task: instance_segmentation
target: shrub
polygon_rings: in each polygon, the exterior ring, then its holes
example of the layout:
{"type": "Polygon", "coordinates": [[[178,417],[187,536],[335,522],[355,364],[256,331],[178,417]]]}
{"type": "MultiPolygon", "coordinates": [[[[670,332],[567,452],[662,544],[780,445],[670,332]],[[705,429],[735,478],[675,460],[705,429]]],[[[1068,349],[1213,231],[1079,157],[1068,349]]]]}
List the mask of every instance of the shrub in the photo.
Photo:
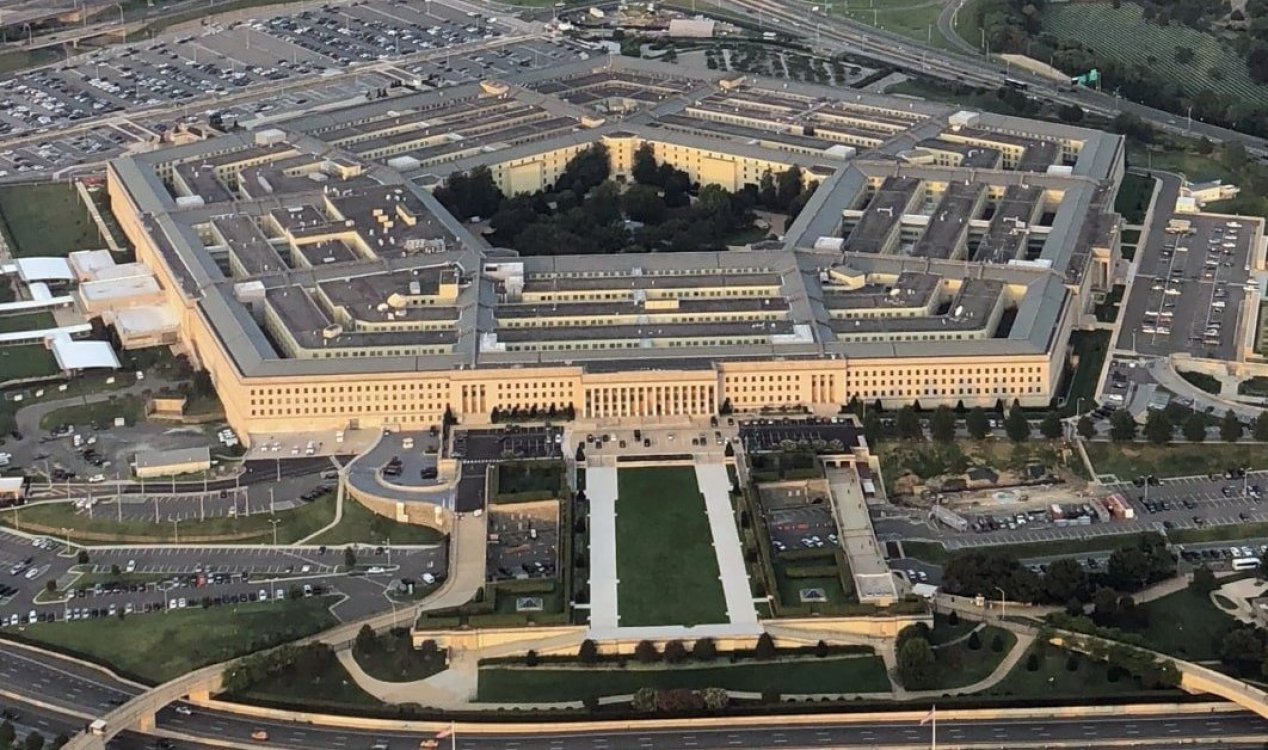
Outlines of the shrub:
{"type": "Polygon", "coordinates": [[[976,651],[980,649],[982,645],[978,631],[974,631],[969,636],[967,642],[968,649],[976,651]]]}
{"type": "Polygon", "coordinates": [[[1033,652],[1029,654],[1026,663],[1026,670],[1032,672],[1038,671],[1040,664],[1039,655],[1033,652]]]}
{"type": "Polygon", "coordinates": [[[642,640],[637,645],[635,651],[635,656],[637,660],[643,663],[654,663],[660,660],[660,654],[655,644],[647,640],[642,640]]]}

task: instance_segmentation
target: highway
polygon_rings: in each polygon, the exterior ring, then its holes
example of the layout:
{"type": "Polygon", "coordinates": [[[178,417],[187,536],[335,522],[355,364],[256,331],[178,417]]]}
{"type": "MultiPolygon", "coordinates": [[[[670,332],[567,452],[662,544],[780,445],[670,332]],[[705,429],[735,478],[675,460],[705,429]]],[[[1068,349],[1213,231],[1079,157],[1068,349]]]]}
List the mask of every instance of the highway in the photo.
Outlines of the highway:
{"type": "MultiPolygon", "coordinates": [[[[1006,76],[1027,82],[1031,95],[1064,104],[1077,104],[1088,111],[1111,115],[1127,111],[1160,129],[1194,137],[1205,136],[1214,141],[1241,140],[1249,151],[1268,156],[1268,140],[1198,121],[1187,124],[1184,117],[1117,97],[1112,94],[1069,86],[1023,70],[1013,69],[988,60],[924,46],[912,39],[843,18],[810,13],[810,2],[783,3],[778,0],[727,0],[725,4],[735,6],[738,13],[759,19],[764,28],[803,38],[813,47],[828,53],[848,52],[858,54],[923,75],[990,88],[999,88],[1006,76]]],[[[948,18],[945,29],[940,21],[939,28],[945,34],[952,33],[948,18]]]]}
{"type": "MultiPolygon", "coordinates": [[[[661,748],[846,747],[851,748],[917,746],[928,742],[928,729],[912,721],[878,721],[767,728],[729,728],[662,731],[622,731],[485,734],[460,734],[456,746],[470,750],[656,750],[661,748]]],[[[1063,743],[1092,748],[1132,740],[1134,747],[1171,747],[1194,738],[1219,739],[1224,747],[1251,746],[1243,741],[1268,736],[1268,721],[1245,712],[1207,714],[1031,720],[963,721],[939,720],[939,741],[952,745],[989,745],[1013,747],[1063,743]]],[[[139,687],[66,658],[31,651],[11,643],[0,642],[0,702],[19,716],[14,723],[36,729],[48,737],[82,728],[86,716],[95,716],[140,691],[139,687]]],[[[416,750],[420,732],[381,732],[321,728],[299,723],[248,718],[195,706],[185,717],[169,706],[158,715],[158,734],[195,742],[177,742],[177,747],[202,747],[197,741],[250,743],[250,733],[262,728],[270,733],[269,747],[309,750],[313,748],[363,748],[381,740],[392,750],[416,750]]],[[[109,746],[127,750],[153,746],[152,739],[124,733],[109,746]]]]}

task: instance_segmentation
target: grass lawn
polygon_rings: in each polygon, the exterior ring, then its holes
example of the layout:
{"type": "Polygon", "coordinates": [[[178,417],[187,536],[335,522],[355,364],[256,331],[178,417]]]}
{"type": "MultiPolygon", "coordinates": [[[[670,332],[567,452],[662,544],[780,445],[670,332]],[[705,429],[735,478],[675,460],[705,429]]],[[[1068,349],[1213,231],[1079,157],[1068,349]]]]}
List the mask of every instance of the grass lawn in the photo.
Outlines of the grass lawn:
{"type": "Polygon", "coordinates": [[[708,687],[757,692],[771,690],[783,693],[838,693],[889,692],[890,686],[882,660],[877,656],[860,656],[701,666],[696,665],[613,668],[579,666],[575,668],[525,667],[486,667],[479,670],[478,700],[484,702],[548,702],[579,701],[588,697],[632,694],[641,687],[702,689],[708,687]]]}
{"type": "Polygon", "coordinates": [[[1130,141],[1126,160],[1133,167],[1180,173],[1192,181],[1203,181],[1217,179],[1236,182],[1235,176],[1212,156],[1199,154],[1190,149],[1169,149],[1147,148],[1130,141]]]}
{"type": "Polygon", "coordinates": [[[1133,173],[1125,173],[1120,188],[1115,200],[1115,211],[1121,214],[1126,222],[1132,224],[1139,224],[1143,222],[1155,185],[1153,178],[1133,173]]]}
{"type": "Polygon", "coordinates": [[[960,618],[957,624],[953,626],[948,622],[947,615],[935,612],[933,628],[930,632],[929,641],[931,645],[936,646],[955,640],[966,635],[974,629],[978,623],[966,618],[960,618]]]}
{"type": "Polygon", "coordinates": [[[619,579],[618,604],[621,627],[673,624],[689,625],[726,622],[726,608],[705,505],[692,468],[625,468],[618,472],[618,499],[616,503],[617,571],[619,579]]]}
{"type": "MultiPolygon", "coordinates": [[[[1076,556],[1089,552],[1108,551],[1132,544],[1137,538],[1136,534],[1098,536],[1085,539],[1069,539],[1040,542],[989,546],[990,550],[1011,554],[1022,560],[1028,559],[1061,556],[1076,556]]],[[[902,541],[904,554],[908,557],[935,564],[944,564],[952,553],[946,550],[940,543],[921,541],[902,541]]]]}
{"type": "Polygon", "coordinates": [[[981,640],[981,647],[975,651],[969,648],[966,640],[935,649],[937,676],[937,688],[942,689],[965,687],[988,677],[1008,654],[1016,642],[1016,637],[1009,631],[993,626],[987,626],[977,633],[981,640]],[[991,648],[991,643],[996,636],[1000,637],[1003,643],[1003,647],[998,653],[991,648]]]}
{"type": "Polygon", "coordinates": [[[31,331],[52,328],[56,325],[52,313],[42,311],[8,316],[0,317],[0,333],[6,333],[22,331],[31,331]]]}
{"type": "Polygon", "coordinates": [[[494,503],[528,502],[553,499],[562,496],[564,485],[564,468],[562,462],[554,461],[525,461],[523,462],[503,462],[498,465],[497,476],[497,490],[495,494],[494,503]]]}
{"type": "MultiPolygon", "coordinates": [[[[1143,18],[1141,5],[1133,3],[1086,2],[1074,4],[1055,4],[1043,10],[1043,30],[1063,40],[1073,40],[1093,50],[1096,54],[1125,68],[1146,67],[1158,76],[1157,80],[1180,89],[1191,97],[1205,88],[1220,95],[1262,104],[1268,96],[1268,88],[1254,83],[1247,72],[1244,52],[1239,52],[1233,44],[1213,34],[1176,23],[1164,27],[1143,18]],[[1192,60],[1182,63],[1176,61],[1176,48],[1185,47],[1193,52],[1192,60]],[[1212,69],[1220,70],[1218,78],[1209,74],[1212,69]]],[[[1186,118],[1179,114],[1173,120],[1182,127],[1186,118]]]]}
{"type": "Polygon", "coordinates": [[[410,682],[424,679],[447,669],[447,659],[444,651],[436,650],[425,653],[421,650],[413,648],[408,633],[403,637],[397,637],[390,634],[380,634],[375,639],[375,648],[367,650],[354,647],[354,657],[361,668],[372,677],[389,682],[410,682]]]}
{"type": "Polygon", "coordinates": [[[104,240],[100,237],[96,226],[74,187],[65,183],[11,186],[0,188],[0,217],[15,257],[49,256],[66,256],[72,251],[105,247],[104,240]]]}
{"type": "Polygon", "coordinates": [[[53,354],[41,344],[28,344],[24,345],[0,347],[0,381],[54,375],[60,371],[53,354]]]}
{"type": "Polygon", "coordinates": [[[1257,376],[1248,379],[1242,382],[1238,386],[1238,393],[1242,395],[1246,395],[1262,397],[1268,397],[1268,377],[1257,376]]]}
{"type": "MultiPolygon", "coordinates": [[[[826,604],[843,604],[852,602],[853,598],[848,596],[843,587],[840,578],[835,576],[830,577],[794,578],[786,575],[787,564],[777,559],[774,564],[774,569],[780,601],[786,606],[796,607],[811,603],[801,601],[800,592],[804,589],[821,589],[826,597],[826,604]]],[[[828,558],[827,564],[836,564],[832,558],[828,558]]]]}
{"type": "Polygon", "coordinates": [[[1063,416],[1069,416],[1074,414],[1080,398],[1089,401],[1094,397],[1096,384],[1099,377],[1110,342],[1111,331],[1076,331],[1071,333],[1070,344],[1074,354],[1078,359],[1077,367],[1071,375],[1064,405],[1061,411],[1063,416]]]}
{"type": "Polygon", "coordinates": [[[833,13],[861,23],[889,31],[941,49],[951,49],[950,45],[938,30],[937,23],[941,5],[937,0],[869,0],[865,2],[832,4],[833,13]]]}
{"type": "Polygon", "coordinates": [[[373,512],[346,496],[340,523],[314,540],[314,544],[340,545],[352,543],[385,544],[389,542],[399,545],[418,544],[433,544],[442,541],[445,535],[437,530],[418,525],[398,522],[373,512]]]}
{"type": "Polygon", "coordinates": [[[1232,541],[1257,538],[1268,535],[1268,523],[1245,523],[1190,529],[1179,529],[1168,532],[1168,537],[1175,543],[1191,543],[1221,541],[1232,541]]]}
{"type": "Polygon", "coordinates": [[[1178,371],[1178,374],[1185,380],[1196,387],[1206,392],[1214,394],[1219,394],[1221,389],[1220,382],[1217,378],[1208,374],[1204,373],[1188,371],[1178,371]]]}
{"type": "Polygon", "coordinates": [[[1097,474],[1116,474],[1121,480],[1152,473],[1159,477],[1187,476],[1225,471],[1228,467],[1243,466],[1253,469],[1268,469],[1268,452],[1258,445],[1209,442],[1200,444],[1176,444],[1163,446],[1141,443],[1129,443],[1090,442],[1086,444],[1087,451],[1097,474]]]}
{"type": "Polygon", "coordinates": [[[124,417],[129,425],[133,425],[144,420],[145,408],[143,400],[136,396],[123,396],[109,400],[69,406],[54,410],[44,415],[40,421],[40,428],[50,430],[62,424],[81,426],[94,422],[102,425],[111,424],[115,417],[124,417]]]}
{"type": "Polygon", "coordinates": [[[160,683],[200,667],[308,636],[334,626],[338,622],[327,608],[331,602],[322,597],[295,600],[179,610],[161,614],[134,615],[125,619],[105,618],[89,621],[44,623],[26,626],[20,633],[22,638],[54,649],[81,655],[119,669],[151,683],[160,683]]]}
{"type": "MultiPolygon", "coordinates": [[[[112,508],[98,504],[91,519],[84,512],[76,512],[70,502],[37,505],[0,512],[0,525],[49,534],[61,540],[63,528],[70,529],[69,535],[72,540],[90,542],[125,542],[132,541],[164,544],[174,542],[172,523],[165,521],[159,524],[137,520],[117,521],[112,508]]],[[[272,543],[273,535],[268,513],[236,517],[218,517],[200,521],[181,522],[178,529],[180,542],[187,542],[196,537],[215,537],[237,543],[272,543]]],[[[333,493],[291,510],[281,511],[275,515],[282,521],[277,528],[278,544],[289,544],[307,536],[333,520],[335,503],[333,493]]]]}
{"type": "Polygon", "coordinates": [[[337,713],[342,709],[364,710],[385,708],[383,704],[360,688],[337,660],[332,660],[325,668],[316,674],[306,673],[301,675],[298,669],[291,667],[257,682],[246,692],[230,694],[230,699],[244,702],[288,707],[305,711],[327,711],[337,713]]]}
{"type": "Polygon", "coordinates": [[[1219,660],[1221,642],[1226,633],[1237,625],[1237,621],[1214,603],[1207,595],[1186,588],[1138,606],[1148,615],[1148,628],[1127,631],[1140,639],[1150,648],[1183,659],[1196,662],[1219,660]]]}
{"type": "MultiPolygon", "coordinates": [[[[1124,676],[1114,682],[1109,681],[1107,664],[1081,656],[1077,657],[1077,668],[1074,672],[1067,669],[1068,652],[1045,643],[1036,643],[1001,682],[980,694],[986,696],[1008,696],[1024,698],[1076,698],[1081,700],[1092,697],[1140,693],[1159,695],[1161,691],[1145,691],[1130,677],[1124,676]],[[1030,653],[1039,655],[1038,667],[1034,672],[1027,669],[1030,653]]],[[[1167,691],[1178,696],[1180,691],[1167,691]]]]}

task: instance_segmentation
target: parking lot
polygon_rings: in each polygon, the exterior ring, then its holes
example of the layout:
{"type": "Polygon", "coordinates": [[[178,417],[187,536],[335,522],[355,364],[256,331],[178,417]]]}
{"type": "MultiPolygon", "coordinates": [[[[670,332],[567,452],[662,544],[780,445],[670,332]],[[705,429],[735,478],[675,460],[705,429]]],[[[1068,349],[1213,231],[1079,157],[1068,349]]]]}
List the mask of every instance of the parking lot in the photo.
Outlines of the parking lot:
{"type": "Polygon", "coordinates": [[[858,434],[852,423],[845,418],[836,419],[826,418],[771,418],[739,423],[739,436],[747,452],[756,452],[778,450],[788,442],[813,446],[821,443],[825,447],[835,450],[847,449],[858,442],[858,434]]]}
{"type": "Polygon", "coordinates": [[[1153,356],[1162,356],[1182,352],[1205,358],[1235,359],[1237,349],[1235,338],[1239,311],[1249,273],[1250,246],[1255,234],[1254,228],[1237,221],[1212,216],[1184,215],[1182,220],[1190,222],[1185,232],[1151,231],[1146,246],[1142,248],[1138,271],[1127,302],[1116,348],[1153,356]]]}
{"type": "Polygon", "coordinates": [[[307,587],[346,596],[334,609],[344,619],[366,616],[390,606],[384,593],[402,579],[419,581],[443,579],[448,566],[445,545],[418,547],[362,547],[357,550],[357,575],[348,576],[342,547],[267,548],[206,546],[89,548],[90,563],[70,571],[76,564],[77,547],[66,557],[64,544],[48,538],[31,540],[0,530],[0,614],[0,623],[9,624],[15,616],[25,622],[33,609],[42,618],[86,617],[164,611],[184,598],[186,606],[201,606],[205,597],[209,606],[258,600],[265,589],[272,600],[280,588],[289,597],[293,585],[302,595],[307,587]],[[65,601],[33,602],[51,579],[71,595],[65,601]]]}
{"type": "Polygon", "coordinates": [[[313,7],[288,15],[210,24],[193,33],[175,32],[139,43],[90,52],[56,66],[15,74],[0,84],[0,178],[14,179],[29,173],[65,170],[115,157],[130,146],[153,139],[181,123],[194,123],[215,112],[225,124],[288,116],[340,101],[477,81],[589,55],[583,46],[567,40],[516,41],[508,38],[523,27],[516,19],[454,8],[437,1],[373,0],[348,5],[313,7]],[[366,68],[331,77],[330,73],[356,65],[366,68]]]}
{"type": "Polygon", "coordinates": [[[798,483],[788,486],[759,485],[760,501],[767,530],[775,553],[798,549],[824,548],[830,551],[839,544],[836,525],[832,515],[826,487],[816,487],[811,483],[798,483]]]}
{"type": "Polygon", "coordinates": [[[1183,529],[1263,521],[1268,520],[1268,510],[1263,501],[1265,487],[1268,486],[1268,471],[1233,472],[1233,476],[1203,477],[1187,477],[1157,480],[1155,485],[1139,479],[1108,485],[1105,489],[1118,492],[1128,498],[1138,517],[1152,522],[1166,529],[1183,529]]]}
{"type": "Polygon", "coordinates": [[[488,519],[489,540],[486,548],[488,578],[492,581],[535,578],[552,578],[556,572],[558,556],[558,509],[531,511],[513,510],[514,505],[490,511],[488,519]]]}

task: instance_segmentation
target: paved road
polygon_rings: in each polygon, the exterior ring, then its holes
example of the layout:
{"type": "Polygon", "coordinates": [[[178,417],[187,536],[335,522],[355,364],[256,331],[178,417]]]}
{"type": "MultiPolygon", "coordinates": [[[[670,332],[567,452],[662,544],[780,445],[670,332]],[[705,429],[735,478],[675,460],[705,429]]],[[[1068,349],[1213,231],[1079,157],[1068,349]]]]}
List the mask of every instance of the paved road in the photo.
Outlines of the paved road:
{"type": "Polygon", "coordinates": [[[1182,116],[1116,97],[1112,94],[1082,89],[1061,92],[1068,85],[982,58],[925,46],[910,38],[839,17],[809,13],[811,3],[789,3],[778,0],[733,0],[726,6],[734,6],[751,18],[760,17],[764,28],[806,38],[824,51],[856,53],[927,76],[994,88],[999,87],[1006,76],[1025,81],[1029,86],[1028,93],[1061,104],[1075,103],[1087,110],[1110,114],[1129,112],[1160,129],[1197,138],[1203,136],[1218,142],[1233,140],[1242,141],[1251,152],[1268,154],[1268,140],[1198,121],[1188,124],[1182,116]]]}

